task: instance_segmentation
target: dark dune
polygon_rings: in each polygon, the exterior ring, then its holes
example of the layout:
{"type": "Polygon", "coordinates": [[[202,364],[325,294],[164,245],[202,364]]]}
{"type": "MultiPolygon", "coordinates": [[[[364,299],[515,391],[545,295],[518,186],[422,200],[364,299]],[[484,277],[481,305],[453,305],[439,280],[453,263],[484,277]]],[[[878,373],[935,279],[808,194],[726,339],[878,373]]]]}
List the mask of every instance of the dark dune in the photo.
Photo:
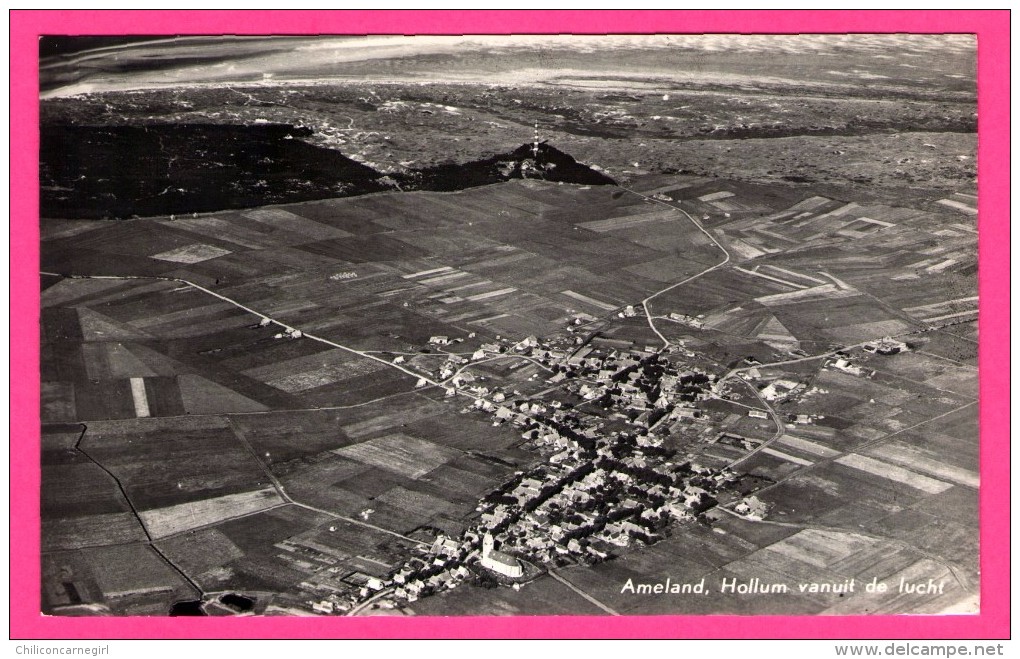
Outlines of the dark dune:
{"type": "Polygon", "coordinates": [[[43,216],[77,218],[121,218],[191,212],[204,212],[360,194],[387,189],[378,172],[339,153],[304,142],[300,138],[311,134],[308,129],[273,124],[249,126],[200,124],[188,125],[157,124],[145,126],[44,126],[41,137],[41,211],[43,216]]]}
{"type": "Polygon", "coordinates": [[[437,191],[451,191],[495,183],[512,179],[532,178],[558,182],[592,185],[616,184],[611,178],[577,162],[574,158],[544,143],[539,145],[538,154],[536,159],[530,145],[524,145],[509,153],[464,164],[446,164],[413,172],[400,178],[401,188],[437,191]]]}

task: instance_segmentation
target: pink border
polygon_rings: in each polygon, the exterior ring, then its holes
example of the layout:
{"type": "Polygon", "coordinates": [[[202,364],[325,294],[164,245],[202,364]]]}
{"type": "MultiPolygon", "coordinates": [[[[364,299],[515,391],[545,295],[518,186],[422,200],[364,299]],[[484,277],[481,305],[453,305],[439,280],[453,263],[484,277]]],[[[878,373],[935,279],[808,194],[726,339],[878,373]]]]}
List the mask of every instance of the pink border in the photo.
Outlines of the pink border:
{"type": "Polygon", "coordinates": [[[1009,638],[1009,632],[1009,256],[1009,10],[963,11],[576,11],[173,11],[12,11],[10,15],[11,163],[11,505],[10,637],[15,639],[84,638],[877,638],[1009,638]],[[373,618],[269,619],[47,618],[40,616],[39,517],[39,432],[38,131],[37,37],[41,34],[81,34],[94,34],[297,34],[626,33],[773,32],[855,32],[974,33],[978,34],[980,133],[980,310],[981,536],[982,612],[979,616],[919,617],[695,617],[373,618]]]}

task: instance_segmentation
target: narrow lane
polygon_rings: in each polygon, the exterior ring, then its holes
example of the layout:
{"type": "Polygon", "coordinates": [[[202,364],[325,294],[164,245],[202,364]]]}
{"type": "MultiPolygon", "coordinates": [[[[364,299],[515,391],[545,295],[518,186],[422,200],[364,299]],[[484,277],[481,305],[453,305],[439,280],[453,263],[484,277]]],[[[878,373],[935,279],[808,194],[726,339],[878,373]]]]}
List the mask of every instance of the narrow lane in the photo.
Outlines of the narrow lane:
{"type": "Polygon", "coordinates": [[[669,347],[671,344],[656,327],[653,321],[654,317],[649,308],[649,302],[658,296],[705,275],[728,264],[731,259],[731,255],[721,243],[693,217],[680,207],[621,186],[621,189],[638,196],[646,200],[654,202],[681,213],[715,244],[724,253],[724,259],[720,262],[701,271],[689,277],[657,291],[642,300],[641,304],[644,310],[649,327],[662,341],[665,347],[669,347]]]}
{"type": "Polygon", "coordinates": [[[621,614],[579,588],[559,574],[556,569],[550,569],[548,573],[555,580],[566,586],[590,603],[609,614],[615,616],[619,616],[621,614]]]}

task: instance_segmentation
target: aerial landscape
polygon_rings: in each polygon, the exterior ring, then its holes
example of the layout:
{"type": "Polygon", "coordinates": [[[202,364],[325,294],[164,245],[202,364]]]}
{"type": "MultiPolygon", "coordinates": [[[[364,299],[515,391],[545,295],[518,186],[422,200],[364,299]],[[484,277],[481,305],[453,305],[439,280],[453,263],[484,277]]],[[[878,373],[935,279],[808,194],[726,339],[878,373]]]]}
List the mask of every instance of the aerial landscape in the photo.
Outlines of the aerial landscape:
{"type": "Polygon", "coordinates": [[[440,37],[44,37],[40,42],[41,525],[42,612],[59,616],[849,615],[979,613],[976,40],[970,35],[841,35],[637,35],[440,37]]]}

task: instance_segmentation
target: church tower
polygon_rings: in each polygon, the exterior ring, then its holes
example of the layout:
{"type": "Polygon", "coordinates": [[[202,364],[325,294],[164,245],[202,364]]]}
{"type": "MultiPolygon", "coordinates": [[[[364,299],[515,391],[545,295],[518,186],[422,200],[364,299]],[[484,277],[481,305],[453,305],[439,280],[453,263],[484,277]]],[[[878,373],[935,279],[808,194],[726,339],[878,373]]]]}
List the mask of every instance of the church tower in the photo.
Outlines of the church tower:
{"type": "Polygon", "coordinates": [[[482,551],[482,557],[483,559],[489,556],[489,554],[493,551],[494,547],[494,540],[490,532],[486,532],[483,538],[482,551]]]}

